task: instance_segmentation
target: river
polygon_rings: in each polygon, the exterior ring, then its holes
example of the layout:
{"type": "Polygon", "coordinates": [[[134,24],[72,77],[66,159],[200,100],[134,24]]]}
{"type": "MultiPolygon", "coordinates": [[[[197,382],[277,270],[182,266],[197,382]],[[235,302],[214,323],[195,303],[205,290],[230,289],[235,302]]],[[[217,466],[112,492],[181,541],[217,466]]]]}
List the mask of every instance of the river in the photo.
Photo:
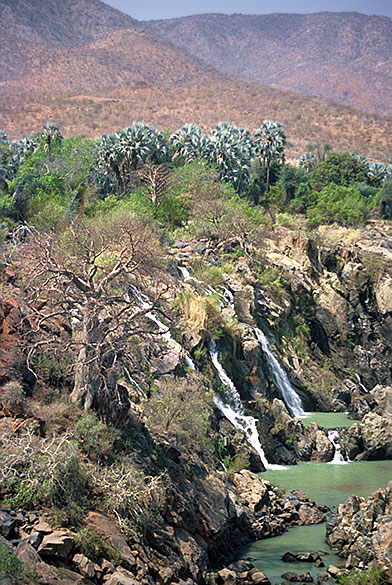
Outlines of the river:
{"type": "MultiPolygon", "coordinates": [[[[284,470],[270,470],[261,474],[261,477],[282,488],[285,492],[295,489],[300,489],[319,504],[333,507],[343,502],[351,495],[365,496],[381,487],[385,487],[392,478],[392,461],[367,461],[353,462],[346,465],[334,465],[313,461],[291,466],[284,470]]],[[[272,583],[282,583],[282,573],[289,571],[299,572],[310,571],[314,578],[323,568],[317,569],[310,563],[285,563],[280,558],[286,552],[295,552],[322,550],[330,553],[323,559],[327,567],[330,564],[340,565],[345,562],[333,553],[325,542],[325,524],[295,527],[280,536],[255,542],[239,550],[239,558],[251,558],[255,565],[266,574],[272,583]]],[[[326,428],[345,427],[354,422],[341,413],[313,413],[303,421],[305,425],[313,420],[326,428]]]]}

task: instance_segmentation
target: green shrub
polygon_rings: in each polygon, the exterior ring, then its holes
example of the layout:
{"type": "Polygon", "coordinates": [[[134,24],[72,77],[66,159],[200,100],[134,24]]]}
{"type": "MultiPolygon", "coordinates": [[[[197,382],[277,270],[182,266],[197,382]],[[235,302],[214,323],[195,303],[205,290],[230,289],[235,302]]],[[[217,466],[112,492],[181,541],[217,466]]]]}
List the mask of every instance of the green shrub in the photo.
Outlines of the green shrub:
{"type": "Polygon", "coordinates": [[[12,583],[14,579],[18,577],[22,577],[24,570],[24,566],[18,557],[13,551],[11,544],[10,546],[0,535],[0,584],[6,579],[10,579],[12,583]]]}
{"type": "Polygon", "coordinates": [[[89,527],[83,526],[78,532],[75,538],[75,542],[84,556],[95,562],[100,562],[103,558],[114,562],[116,564],[121,564],[122,560],[120,553],[113,547],[105,543],[99,534],[98,534],[89,527]]]}
{"type": "Polygon", "coordinates": [[[328,154],[327,158],[323,161],[319,163],[315,169],[309,174],[311,184],[315,186],[320,185],[324,186],[333,183],[340,186],[349,186],[355,183],[368,182],[368,171],[365,163],[361,161],[355,156],[348,153],[337,153],[333,152],[328,154]]]}
{"type": "Polygon", "coordinates": [[[316,203],[307,210],[308,223],[310,227],[315,227],[324,223],[337,223],[341,225],[349,225],[354,226],[364,223],[369,213],[369,203],[357,190],[352,187],[347,187],[330,184],[319,193],[316,203]]]}
{"type": "Polygon", "coordinates": [[[386,585],[386,581],[383,579],[381,571],[377,569],[370,569],[361,571],[357,569],[353,569],[349,575],[340,577],[339,582],[340,585],[386,585]]]}
{"type": "Polygon", "coordinates": [[[94,413],[89,413],[82,416],[75,424],[73,429],[74,435],[80,443],[82,450],[86,453],[88,457],[98,462],[102,461],[111,462],[115,455],[113,451],[113,444],[120,436],[118,431],[102,423],[94,413]]]}
{"type": "Polygon", "coordinates": [[[2,464],[3,483],[6,495],[3,503],[11,507],[33,508],[41,504],[48,505],[56,509],[56,514],[62,522],[71,526],[77,526],[81,524],[89,503],[89,477],[86,470],[79,462],[76,449],[68,437],[47,439],[42,439],[35,434],[33,429],[27,428],[18,439],[3,436],[0,441],[0,457],[2,464]]]}
{"type": "Polygon", "coordinates": [[[274,288],[280,290],[282,290],[284,287],[281,270],[275,267],[270,267],[262,266],[258,269],[257,276],[258,284],[262,287],[273,289],[274,288]]]}
{"type": "Polygon", "coordinates": [[[246,453],[238,453],[233,457],[229,455],[225,456],[222,461],[224,466],[227,471],[232,473],[241,471],[241,470],[249,468],[250,464],[249,459],[249,455],[246,453]]]}
{"type": "Polygon", "coordinates": [[[210,427],[210,416],[212,408],[212,402],[211,393],[207,392],[202,384],[194,381],[176,379],[163,382],[151,392],[151,396],[144,406],[144,412],[147,418],[147,425],[154,428],[163,430],[173,437],[177,442],[193,444],[196,448],[201,445],[205,447],[204,440],[210,427]]]}

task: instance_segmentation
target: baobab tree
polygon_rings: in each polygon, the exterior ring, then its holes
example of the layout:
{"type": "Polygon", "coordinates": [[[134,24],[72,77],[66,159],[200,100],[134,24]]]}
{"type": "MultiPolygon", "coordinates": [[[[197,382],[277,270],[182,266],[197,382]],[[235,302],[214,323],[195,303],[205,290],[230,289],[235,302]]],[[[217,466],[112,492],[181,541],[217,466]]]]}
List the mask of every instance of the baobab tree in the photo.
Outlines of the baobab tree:
{"type": "Polygon", "coordinates": [[[18,261],[23,293],[23,299],[29,310],[28,319],[31,325],[27,347],[28,364],[31,370],[34,353],[44,350],[58,354],[65,351],[70,358],[73,383],[71,399],[84,409],[95,408],[105,420],[117,421],[125,415],[129,406],[128,399],[118,382],[124,367],[132,361],[130,339],[135,335],[144,335],[152,332],[153,323],[145,317],[153,308],[163,290],[163,284],[154,294],[154,300],[151,304],[141,303],[135,291],[141,286],[140,282],[147,279],[152,283],[154,272],[157,268],[158,244],[150,230],[134,217],[127,217],[106,221],[90,223],[80,220],[74,223],[62,234],[40,234],[31,228],[25,243],[20,249],[18,261]],[[66,323],[73,336],[59,335],[59,325],[61,321],[66,323]]]}

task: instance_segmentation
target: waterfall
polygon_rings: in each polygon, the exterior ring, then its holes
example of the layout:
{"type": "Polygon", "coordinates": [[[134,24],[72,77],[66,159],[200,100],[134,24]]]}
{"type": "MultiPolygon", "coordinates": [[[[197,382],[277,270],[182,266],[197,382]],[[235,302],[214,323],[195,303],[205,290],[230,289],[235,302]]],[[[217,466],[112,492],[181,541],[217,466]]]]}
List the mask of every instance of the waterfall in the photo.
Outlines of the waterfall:
{"type": "MultiPolygon", "coordinates": [[[[175,344],[177,343],[174,339],[171,333],[169,328],[160,320],[154,312],[149,311],[145,314],[147,318],[158,326],[158,330],[162,337],[168,341],[175,344]]],[[[152,304],[149,298],[132,285],[130,290],[135,297],[137,297],[140,307],[145,310],[149,308],[152,304]]],[[[186,353],[184,357],[186,365],[192,370],[195,371],[196,367],[193,361],[186,353]]]]}
{"type": "MultiPolygon", "coordinates": [[[[210,285],[206,283],[191,276],[189,271],[186,267],[182,266],[177,266],[178,270],[179,270],[183,277],[184,282],[193,282],[202,286],[204,294],[209,295],[215,295],[219,297],[228,305],[232,307],[234,306],[234,298],[232,293],[226,288],[224,288],[224,293],[222,294],[220,293],[210,285]]],[[[222,309],[225,303],[218,301],[222,309]]]]}
{"type": "Polygon", "coordinates": [[[291,384],[286,373],[280,364],[278,360],[272,351],[269,342],[261,330],[255,327],[254,330],[265,354],[276,384],[281,392],[285,403],[293,416],[298,417],[304,417],[306,414],[303,408],[302,403],[300,398],[291,384]]]}
{"type": "Polygon", "coordinates": [[[258,454],[265,469],[282,469],[282,466],[269,464],[260,443],[259,437],[254,417],[245,415],[240,396],[236,387],[225,371],[222,365],[220,364],[215,340],[210,341],[209,350],[212,361],[225,388],[225,393],[228,401],[223,401],[221,397],[214,394],[214,402],[217,407],[228,420],[232,423],[234,427],[244,432],[248,442],[258,454]]]}
{"type": "Polygon", "coordinates": [[[199,284],[204,284],[203,282],[191,276],[188,269],[186,267],[182,266],[178,266],[178,269],[182,275],[184,280],[184,282],[193,281],[199,284]]]}
{"type": "Polygon", "coordinates": [[[230,307],[234,308],[234,296],[232,292],[229,289],[225,288],[224,289],[223,297],[224,299],[230,307]]]}
{"type": "Polygon", "coordinates": [[[358,373],[354,373],[355,376],[357,380],[359,386],[365,393],[369,393],[369,391],[363,384],[361,380],[361,378],[359,374],[358,373]]]}
{"type": "Polygon", "coordinates": [[[343,457],[340,445],[338,441],[339,436],[339,432],[336,430],[332,430],[328,431],[328,439],[331,441],[335,448],[335,452],[333,460],[328,463],[331,464],[337,464],[341,465],[349,463],[351,461],[346,461],[343,457]]]}
{"type": "Polygon", "coordinates": [[[193,371],[197,370],[196,369],[195,365],[192,359],[187,355],[185,355],[185,362],[188,367],[193,371]]]}

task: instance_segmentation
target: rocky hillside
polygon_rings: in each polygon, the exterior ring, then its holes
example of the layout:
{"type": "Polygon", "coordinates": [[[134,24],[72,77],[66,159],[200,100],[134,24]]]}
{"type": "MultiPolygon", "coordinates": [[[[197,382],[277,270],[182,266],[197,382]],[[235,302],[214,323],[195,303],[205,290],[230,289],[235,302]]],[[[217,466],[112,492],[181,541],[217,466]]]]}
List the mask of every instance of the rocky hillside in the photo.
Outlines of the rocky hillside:
{"type": "Polygon", "coordinates": [[[353,496],[343,504],[339,506],[337,513],[332,516],[327,525],[327,541],[342,556],[347,559],[346,566],[358,569],[367,567],[376,568],[382,568],[386,580],[391,583],[392,577],[392,565],[391,561],[392,545],[391,535],[392,527],[392,484],[389,482],[387,489],[380,489],[366,498],[360,498],[353,496]]]}
{"type": "Polygon", "coordinates": [[[0,125],[12,139],[34,132],[48,120],[60,125],[65,135],[86,134],[91,137],[129,126],[133,120],[141,120],[174,132],[186,122],[199,124],[207,129],[224,120],[255,129],[265,119],[277,119],[284,125],[289,138],[289,158],[299,158],[308,143],[325,142],[340,150],[352,149],[377,160],[384,160],[391,151],[391,120],[386,102],[389,97],[388,72],[388,19],[373,20],[369,17],[348,15],[345,29],[339,15],[303,17],[280,15],[276,22],[268,17],[252,17],[212,15],[154,23],[141,23],[95,0],[74,0],[42,2],[15,2],[1,0],[0,15],[2,23],[0,50],[0,125]],[[343,103],[380,113],[373,115],[311,95],[327,95],[312,83],[332,88],[328,96],[335,100],[342,96],[341,81],[360,99],[361,103],[343,99],[343,103]],[[363,38],[372,49],[372,74],[364,77],[363,38]],[[272,38],[283,28],[292,31],[289,49],[272,38]],[[348,64],[336,58],[335,46],[339,45],[340,55],[348,53],[353,37],[357,61],[352,53],[348,64]],[[289,64],[286,71],[274,77],[272,70],[279,71],[278,57],[289,64]],[[225,55],[240,70],[230,69],[221,62],[225,55]],[[195,40],[195,47],[177,44],[191,38],[195,40]],[[327,44],[320,51],[315,38],[323,38],[327,44]],[[265,31],[272,43],[267,54],[265,48],[265,31]],[[297,85],[285,80],[285,75],[300,80],[297,85]],[[246,56],[252,60],[246,65],[237,62],[246,56]],[[323,54],[333,61],[333,70],[330,62],[323,63],[323,54]],[[310,76],[308,86],[303,80],[304,72],[310,76]],[[211,38],[215,39],[220,38],[218,45],[211,45],[211,38]],[[256,71],[266,73],[263,78],[255,76],[256,71]],[[348,31],[346,36],[339,32],[339,26],[348,31]],[[332,41],[325,32],[334,30],[332,41]],[[353,18],[359,32],[353,33],[353,18]],[[282,87],[290,88],[300,93],[278,89],[282,87]],[[384,61],[380,63],[378,52],[382,52],[384,61]],[[367,99],[376,109],[366,106],[367,99]],[[346,47],[342,41],[350,37],[346,47]]]}
{"type": "MultiPolygon", "coordinates": [[[[23,317],[28,305],[10,300],[3,302],[1,338],[1,419],[2,495],[7,506],[0,511],[0,554],[8,556],[31,584],[93,585],[214,584],[269,584],[265,575],[248,562],[229,564],[238,544],[276,535],[293,525],[320,523],[328,509],[316,507],[301,491],[285,495],[246,469],[228,474],[218,470],[234,461],[262,470],[259,458],[247,443],[246,434],[237,431],[210,402],[207,410],[212,426],[201,443],[196,412],[205,412],[206,404],[193,401],[204,385],[222,393],[221,382],[209,358],[209,336],[219,334],[219,359],[237,387],[247,415],[254,417],[268,461],[288,463],[313,459],[331,461],[335,448],[324,430],[313,423],[306,428],[289,414],[255,331],[261,326],[305,406],[319,410],[349,411],[356,415],[377,408],[382,424],[390,424],[391,373],[387,357],[391,352],[390,224],[374,223],[356,241],[348,230],[321,232],[319,243],[298,232],[281,227],[256,233],[245,246],[238,228],[218,240],[216,236],[179,239],[166,253],[166,289],[155,309],[170,327],[172,337],[157,337],[153,330],[131,350],[139,362],[120,386],[129,395],[129,417],[116,427],[106,426],[67,401],[69,378],[63,363],[42,358],[34,363],[40,378],[34,378],[25,354],[19,351],[28,321],[33,334],[39,325],[32,314],[27,322],[23,317]],[[170,381],[186,389],[186,400],[178,411],[170,381]],[[214,285],[220,304],[203,292],[214,285]],[[383,384],[369,397],[363,387],[371,387],[383,384]],[[186,266],[193,272],[193,280],[180,270],[186,266]],[[163,395],[168,401],[163,411],[160,406],[163,395]]],[[[45,326],[45,335],[54,335],[65,343],[73,333],[66,321],[50,317],[45,326]]],[[[22,261],[2,272],[4,290],[17,296],[20,283],[15,281],[15,269],[24,271],[22,261]]],[[[384,450],[368,452],[370,458],[391,457],[390,433],[384,433],[384,450]]],[[[338,513],[346,524],[350,506],[358,507],[356,498],[338,513]]],[[[342,527],[331,532],[330,541],[336,547],[342,527]]],[[[341,572],[321,573],[332,582],[341,572]]],[[[374,542],[382,548],[385,543],[375,531],[374,542]]],[[[361,424],[371,433],[366,415],[361,424]]],[[[347,534],[344,543],[355,539],[347,534]]]]}
{"type": "Polygon", "coordinates": [[[384,115],[392,115],[390,96],[392,85],[392,18],[377,16],[367,16],[356,13],[324,13],[308,15],[290,14],[246,15],[236,14],[230,15],[214,14],[200,15],[161,21],[150,21],[145,26],[160,38],[166,40],[226,72],[235,73],[245,79],[276,87],[290,89],[303,94],[319,95],[367,111],[384,115]]]}
{"type": "Polygon", "coordinates": [[[69,0],[65,1],[53,0],[48,2],[29,0],[0,0],[0,17],[2,24],[0,56],[0,82],[21,77],[25,74],[34,66],[42,66],[48,58],[52,55],[55,48],[65,47],[72,49],[86,45],[119,29],[134,29],[139,26],[136,20],[110,7],[99,0],[69,0]]]}

